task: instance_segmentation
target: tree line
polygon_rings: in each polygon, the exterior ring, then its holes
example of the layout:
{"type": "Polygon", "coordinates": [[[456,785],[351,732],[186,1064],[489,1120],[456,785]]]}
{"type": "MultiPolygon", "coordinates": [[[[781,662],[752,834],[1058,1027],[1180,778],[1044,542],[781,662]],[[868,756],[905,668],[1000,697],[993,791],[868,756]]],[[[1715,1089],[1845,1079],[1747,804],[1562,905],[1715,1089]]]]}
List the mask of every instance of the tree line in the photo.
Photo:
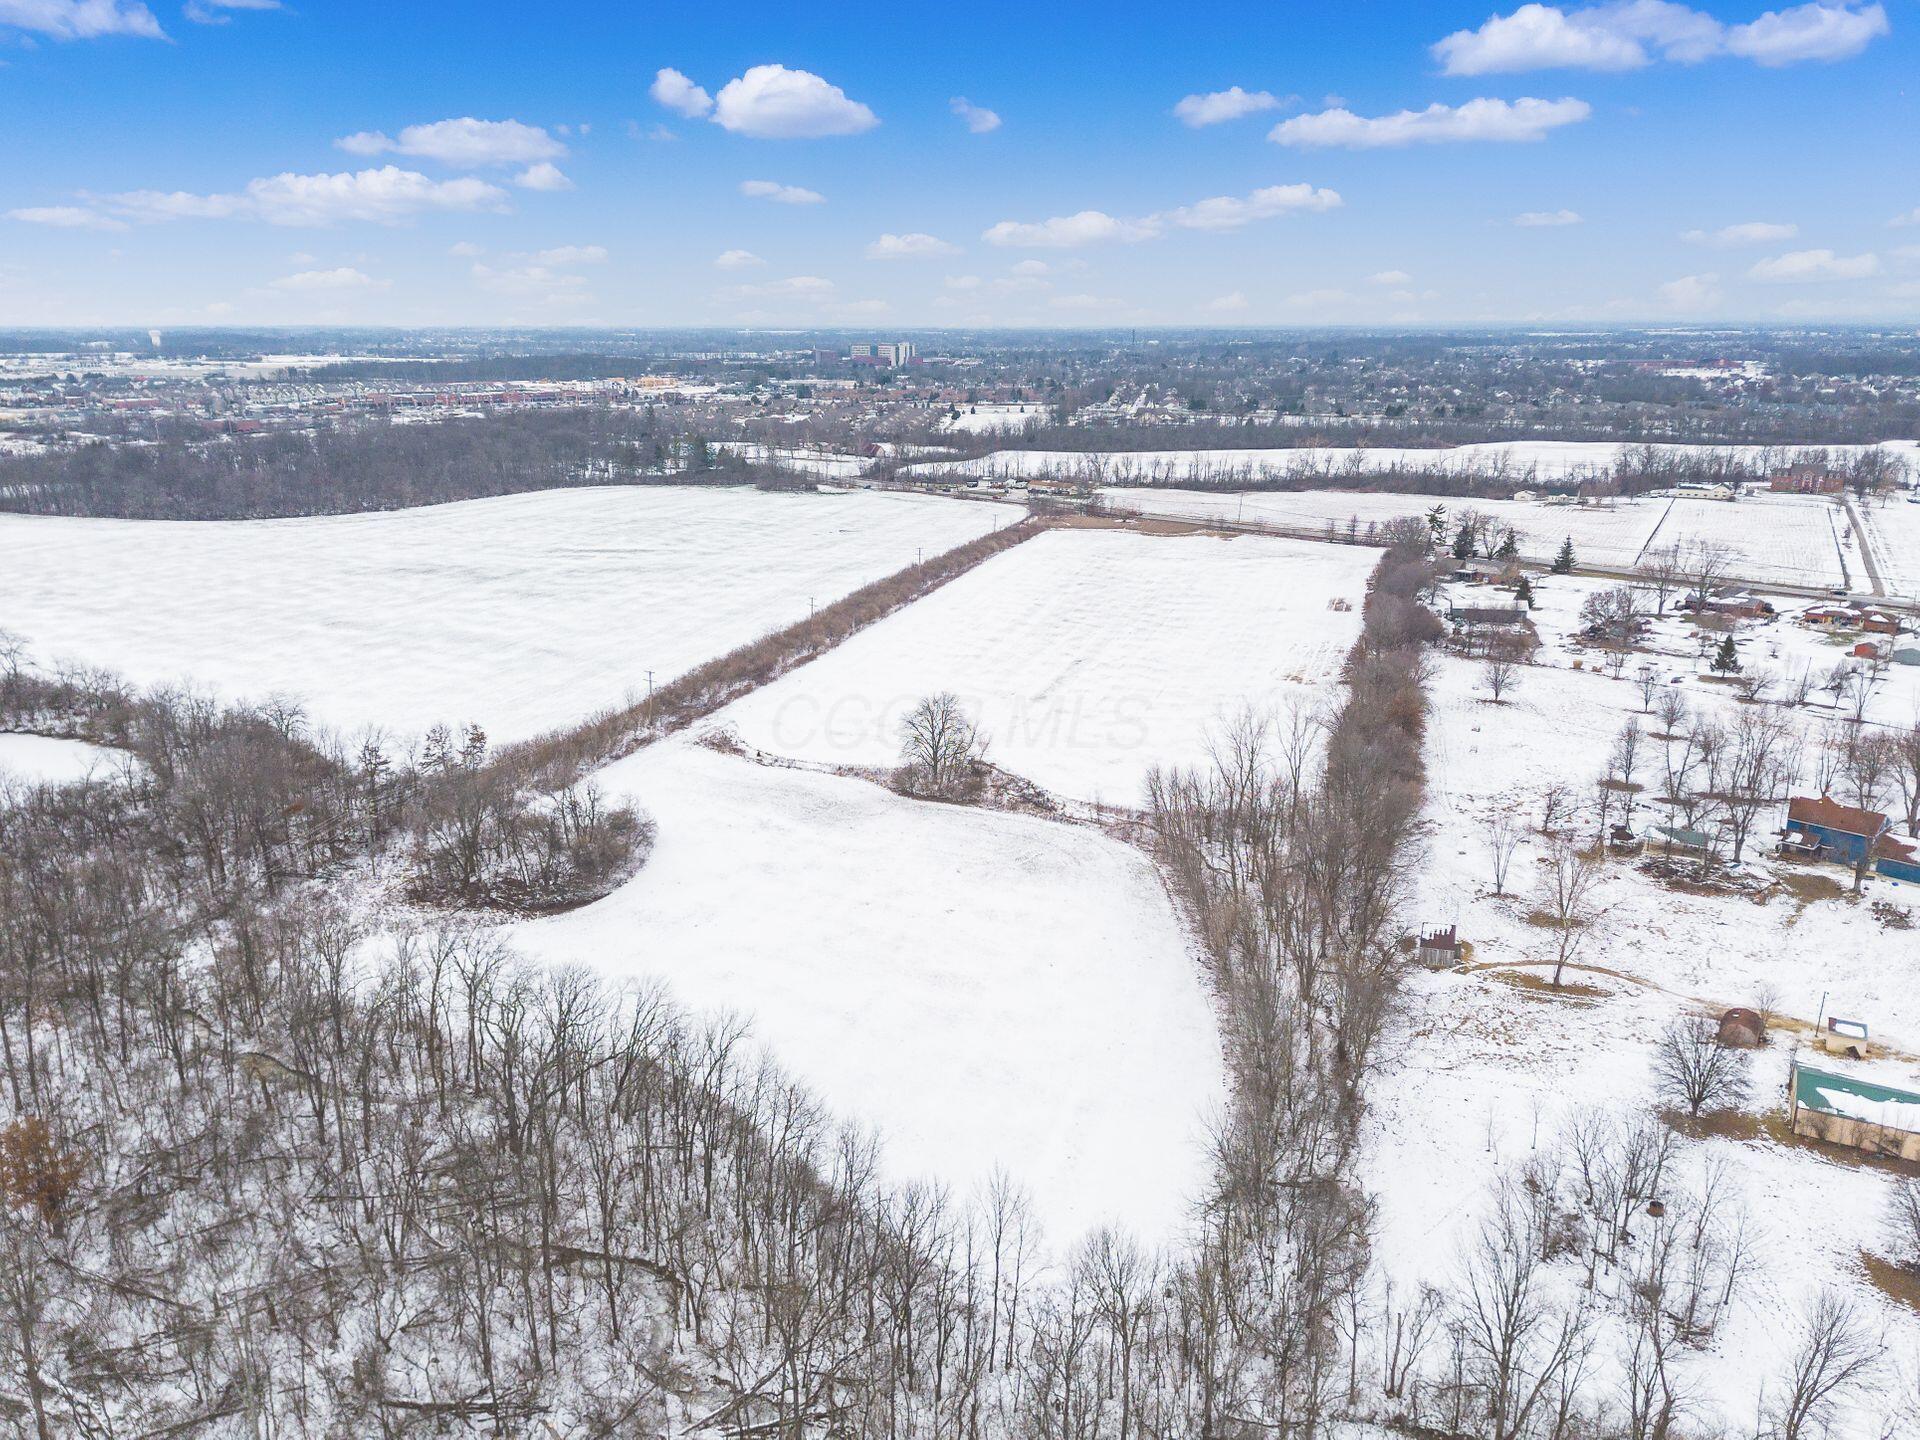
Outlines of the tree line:
{"type": "Polygon", "coordinates": [[[552,489],[607,484],[780,482],[787,477],[778,465],[754,463],[704,440],[685,419],[664,409],[569,408],[520,410],[410,424],[376,419],[254,434],[215,434],[187,421],[163,424],[149,441],[83,445],[37,455],[0,457],[0,509],[23,513],[181,520],[224,520],[364,512],[552,489]]]}

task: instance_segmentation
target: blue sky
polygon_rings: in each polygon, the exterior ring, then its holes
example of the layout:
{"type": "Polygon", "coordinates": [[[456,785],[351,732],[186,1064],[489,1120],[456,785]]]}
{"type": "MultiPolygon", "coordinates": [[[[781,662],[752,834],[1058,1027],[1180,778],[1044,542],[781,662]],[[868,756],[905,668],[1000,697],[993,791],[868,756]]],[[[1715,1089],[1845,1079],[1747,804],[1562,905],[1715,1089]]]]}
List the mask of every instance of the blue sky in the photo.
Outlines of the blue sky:
{"type": "Polygon", "coordinates": [[[1920,321],[1920,121],[1913,94],[1920,2],[1694,6],[1658,0],[1563,6],[1472,3],[905,4],[381,4],[294,0],[0,0],[0,324],[719,324],[852,326],[1847,321],[1920,321]]]}

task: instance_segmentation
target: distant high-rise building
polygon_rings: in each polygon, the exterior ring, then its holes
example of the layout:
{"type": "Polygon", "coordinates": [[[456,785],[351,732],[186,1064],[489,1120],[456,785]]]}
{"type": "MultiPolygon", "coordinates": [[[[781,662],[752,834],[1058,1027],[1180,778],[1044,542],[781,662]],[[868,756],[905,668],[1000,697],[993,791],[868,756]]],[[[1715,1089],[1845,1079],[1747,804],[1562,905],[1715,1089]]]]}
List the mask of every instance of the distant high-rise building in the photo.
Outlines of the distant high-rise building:
{"type": "Polygon", "coordinates": [[[851,344],[848,357],[853,360],[896,367],[905,365],[914,359],[917,352],[913,342],[897,341],[893,342],[863,342],[851,344]]]}

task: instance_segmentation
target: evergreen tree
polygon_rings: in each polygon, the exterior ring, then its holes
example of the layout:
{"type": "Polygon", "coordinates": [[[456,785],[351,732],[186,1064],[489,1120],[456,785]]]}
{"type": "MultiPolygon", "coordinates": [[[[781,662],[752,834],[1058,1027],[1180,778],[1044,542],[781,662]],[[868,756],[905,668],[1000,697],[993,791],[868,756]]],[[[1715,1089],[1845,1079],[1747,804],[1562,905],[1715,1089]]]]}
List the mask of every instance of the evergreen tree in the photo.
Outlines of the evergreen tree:
{"type": "Polygon", "coordinates": [[[1534,607],[1535,599],[1534,591],[1529,579],[1523,575],[1520,579],[1515,591],[1516,600],[1523,604],[1530,610],[1534,607]]]}
{"type": "Polygon", "coordinates": [[[1447,513],[1445,505],[1436,505],[1425,514],[1429,532],[1429,548],[1437,547],[1444,539],[1447,513]]]}
{"type": "Polygon", "coordinates": [[[1475,537],[1471,523],[1467,521],[1461,521],[1452,545],[1452,553],[1455,558],[1462,561],[1473,558],[1476,553],[1475,537]]]}
{"type": "Polygon", "coordinates": [[[1509,528],[1505,533],[1495,554],[1495,558],[1504,561],[1510,561],[1518,558],[1518,548],[1516,532],[1509,528]]]}
{"type": "Polygon", "coordinates": [[[1569,574],[1575,565],[1575,556],[1570,535],[1563,540],[1563,544],[1556,556],[1551,568],[1554,574],[1569,574]]]}
{"type": "Polygon", "coordinates": [[[476,723],[469,723],[464,730],[459,758],[461,764],[469,769],[477,769],[484,762],[488,745],[488,740],[484,729],[476,723]]]}
{"type": "Polygon", "coordinates": [[[421,769],[431,772],[443,769],[451,759],[451,736],[446,724],[436,723],[425,733],[420,763],[421,769]]]}
{"type": "Polygon", "coordinates": [[[1736,672],[1741,668],[1736,651],[1734,639],[1730,634],[1723,638],[1710,666],[1716,673],[1729,674],[1736,672]]]}

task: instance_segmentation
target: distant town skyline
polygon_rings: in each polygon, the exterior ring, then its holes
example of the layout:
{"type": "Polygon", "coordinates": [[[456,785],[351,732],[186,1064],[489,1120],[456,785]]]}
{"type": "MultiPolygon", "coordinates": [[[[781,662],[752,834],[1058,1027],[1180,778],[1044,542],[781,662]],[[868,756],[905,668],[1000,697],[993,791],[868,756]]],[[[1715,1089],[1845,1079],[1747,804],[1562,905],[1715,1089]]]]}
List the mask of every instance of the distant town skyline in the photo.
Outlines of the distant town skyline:
{"type": "Polygon", "coordinates": [[[1593,5],[1465,4],[897,7],[854,2],[820,13],[754,3],[718,11],[605,5],[409,7],[244,0],[0,0],[0,113],[13,144],[0,189],[0,325],[687,325],[857,328],[882,341],[924,327],[1920,322],[1920,203],[1912,0],[1733,6],[1630,0],[1593,5]]]}

